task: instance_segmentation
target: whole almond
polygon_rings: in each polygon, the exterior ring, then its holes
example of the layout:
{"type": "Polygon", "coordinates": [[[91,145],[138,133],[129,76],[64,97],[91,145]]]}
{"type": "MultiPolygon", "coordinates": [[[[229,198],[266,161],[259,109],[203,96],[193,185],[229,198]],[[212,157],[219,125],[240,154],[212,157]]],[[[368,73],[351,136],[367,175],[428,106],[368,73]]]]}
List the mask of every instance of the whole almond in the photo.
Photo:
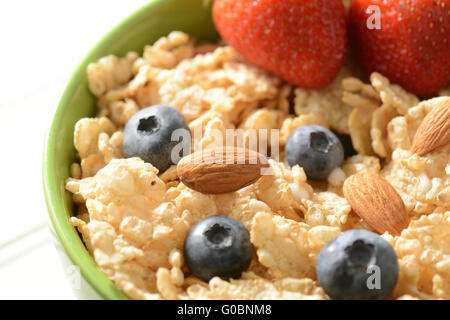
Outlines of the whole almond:
{"type": "Polygon", "coordinates": [[[441,102],[430,111],[423,120],[415,134],[412,145],[412,152],[418,154],[419,156],[423,156],[428,153],[444,147],[450,144],[450,97],[441,102]]]}
{"type": "Polygon", "coordinates": [[[266,157],[259,153],[250,149],[234,147],[217,147],[219,148],[208,149],[196,152],[183,158],[178,164],[177,169],[178,176],[183,183],[190,188],[205,194],[221,194],[235,191],[247,186],[257,181],[262,176],[262,169],[270,167],[266,157]]]}
{"type": "Polygon", "coordinates": [[[379,174],[371,172],[361,172],[348,177],[344,183],[343,189],[344,195],[354,211],[374,229],[380,234],[387,232],[393,235],[399,235],[403,229],[407,227],[409,223],[409,218],[404,204],[400,196],[388,181],[379,174]]]}

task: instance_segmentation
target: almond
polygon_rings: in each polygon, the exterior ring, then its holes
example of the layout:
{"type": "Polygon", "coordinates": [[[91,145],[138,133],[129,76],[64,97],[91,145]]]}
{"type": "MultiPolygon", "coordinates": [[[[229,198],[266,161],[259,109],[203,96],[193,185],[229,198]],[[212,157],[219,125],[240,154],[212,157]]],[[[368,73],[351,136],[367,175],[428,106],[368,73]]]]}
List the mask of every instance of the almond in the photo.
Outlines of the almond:
{"type": "Polygon", "coordinates": [[[196,152],[183,158],[178,164],[177,169],[178,176],[183,183],[190,188],[206,194],[218,194],[232,192],[247,186],[257,181],[262,176],[262,169],[270,167],[266,157],[259,153],[250,149],[234,147],[220,147],[218,148],[208,149],[196,152]]]}
{"type": "Polygon", "coordinates": [[[418,154],[419,156],[423,156],[428,153],[444,147],[450,144],[450,98],[443,101],[429,112],[423,120],[415,134],[412,145],[412,152],[418,154]]]}
{"type": "Polygon", "coordinates": [[[387,232],[393,235],[399,235],[403,229],[407,227],[409,223],[409,217],[404,204],[400,196],[388,181],[379,174],[371,172],[361,172],[348,177],[344,183],[343,189],[344,195],[354,211],[374,229],[380,234],[387,232]]]}

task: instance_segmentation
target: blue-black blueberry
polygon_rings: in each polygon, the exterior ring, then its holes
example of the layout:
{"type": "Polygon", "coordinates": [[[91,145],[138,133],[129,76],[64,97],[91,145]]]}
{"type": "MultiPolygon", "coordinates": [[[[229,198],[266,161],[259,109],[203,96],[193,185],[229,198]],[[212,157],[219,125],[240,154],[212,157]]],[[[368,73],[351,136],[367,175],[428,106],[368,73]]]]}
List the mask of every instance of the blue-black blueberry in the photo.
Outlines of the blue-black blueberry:
{"type": "Polygon", "coordinates": [[[225,280],[232,278],[238,278],[249,266],[252,259],[253,251],[253,246],[251,242],[249,233],[242,223],[232,218],[222,215],[215,215],[204,218],[192,227],[185,240],[184,247],[184,258],[189,269],[195,276],[207,282],[212,278],[217,276],[225,280]]]}
{"type": "Polygon", "coordinates": [[[182,114],[176,109],[165,105],[153,105],[139,111],[131,117],[125,126],[123,136],[123,145],[124,153],[127,158],[134,157],[139,157],[145,161],[150,163],[158,169],[160,174],[178,161],[173,159],[179,159],[181,155],[173,155],[172,152],[178,143],[184,144],[183,150],[190,150],[191,134],[186,120],[182,114]],[[176,129],[182,129],[182,141],[172,138],[172,135],[176,129]]]}
{"type": "Polygon", "coordinates": [[[294,130],[288,138],[285,147],[285,155],[287,163],[292,167],[297,164],[303,168],[309,180],[323,180],[327,179],[332,170],[341,165],[344,159],[344,150],[342,144],[336,135],[329,130],[321,126],[315,125],[305,125],[294,130]]]}
{"type": "Polygon", "coordinates": [[[319,254],[316,264],[316,273],[320,284],[329,297],[333,299],[346,300],[377,300],[386,299],[392,292],[397,282],[399,269],[397,257],[394,250],[390,244],[379,235],[366,230],[352,229],[341,234],[336,238],[325,245],[319,254]]]}

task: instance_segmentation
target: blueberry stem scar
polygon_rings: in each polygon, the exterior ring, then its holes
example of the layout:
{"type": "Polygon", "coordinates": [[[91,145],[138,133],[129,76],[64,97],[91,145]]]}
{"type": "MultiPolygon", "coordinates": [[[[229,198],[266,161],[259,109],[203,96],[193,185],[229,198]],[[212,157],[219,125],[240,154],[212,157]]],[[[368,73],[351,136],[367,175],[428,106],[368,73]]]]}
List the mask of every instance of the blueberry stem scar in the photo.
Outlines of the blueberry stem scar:
{"type": "Polygon", "coordinates": [[[137,130],[146,134],[151,134],[159,130],[160,126],[160,123],[157,118],[153,114],[152,116],[145,118],[139,120],[139,126],[138,124],[137,130]]]}
{"type": "Polygon", "coordinates": [[[208,229],[204,232],[204,234],[207,240],[213,245],[219,247],[228,247],[232,245],[232,238],[230,234],[230,229],[225,227],[218,224],[214,224],[208,229]]]}

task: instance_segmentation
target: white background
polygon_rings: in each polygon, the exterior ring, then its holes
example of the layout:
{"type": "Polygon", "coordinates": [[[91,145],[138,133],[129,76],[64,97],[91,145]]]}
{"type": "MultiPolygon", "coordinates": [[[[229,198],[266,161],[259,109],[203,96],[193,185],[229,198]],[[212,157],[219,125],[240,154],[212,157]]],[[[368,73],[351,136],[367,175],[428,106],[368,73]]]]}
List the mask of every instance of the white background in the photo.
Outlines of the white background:
{"type": "Polygon", "coordinates": [[[0,0],[0,220],[0,299],[74,299],[69,282],[51,241],[51,236],[47,225],[48,221],[41,183],[41,162],[44,134],[59,99],[72,71],[99,39],[128,15],[149,1],[147,0],[128,0],[124,1],[92,0],[67,1],[45,0],[34,1],[0,0]]]}

